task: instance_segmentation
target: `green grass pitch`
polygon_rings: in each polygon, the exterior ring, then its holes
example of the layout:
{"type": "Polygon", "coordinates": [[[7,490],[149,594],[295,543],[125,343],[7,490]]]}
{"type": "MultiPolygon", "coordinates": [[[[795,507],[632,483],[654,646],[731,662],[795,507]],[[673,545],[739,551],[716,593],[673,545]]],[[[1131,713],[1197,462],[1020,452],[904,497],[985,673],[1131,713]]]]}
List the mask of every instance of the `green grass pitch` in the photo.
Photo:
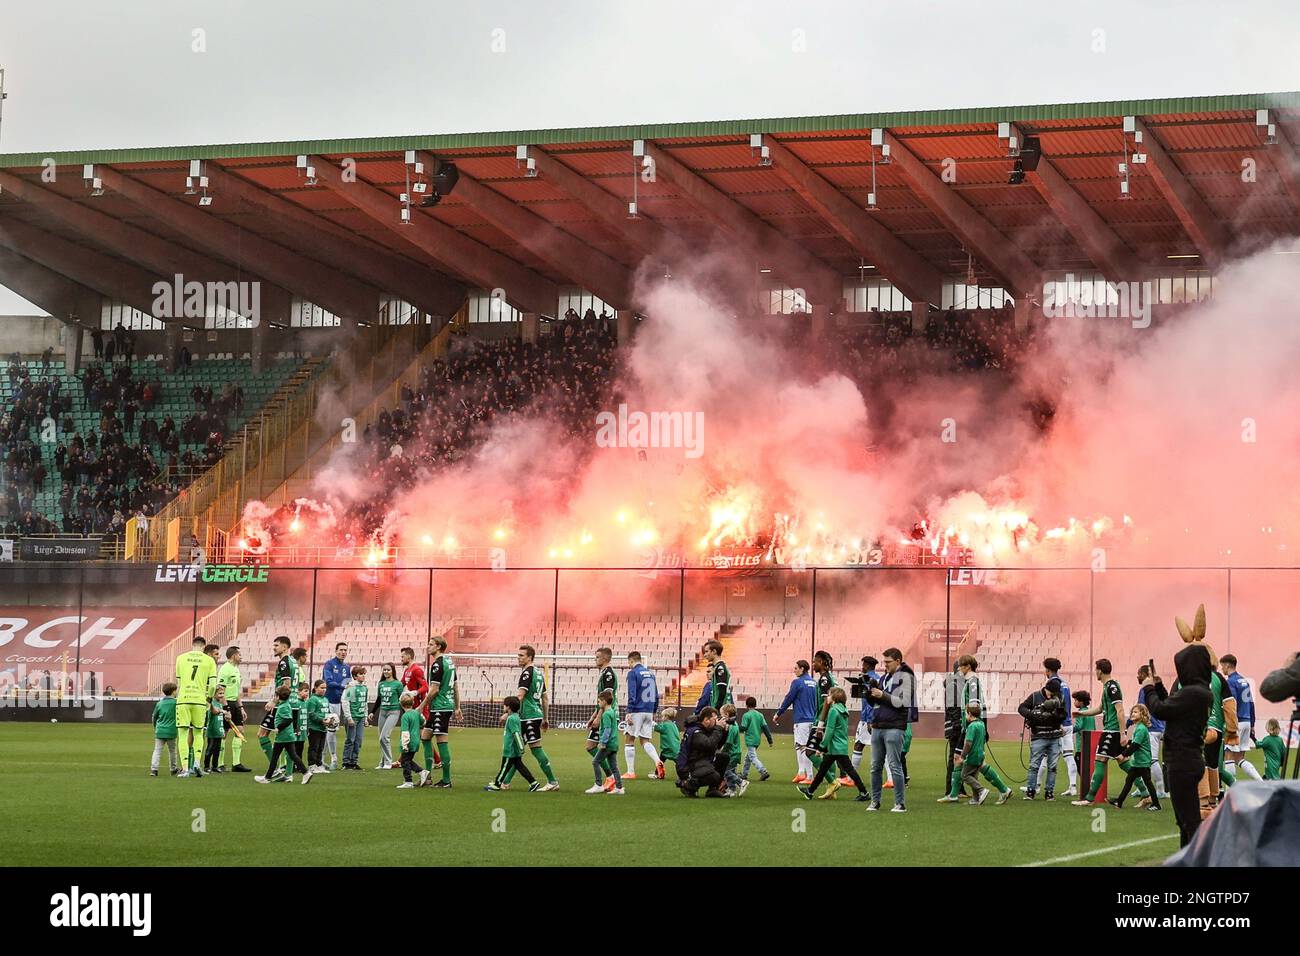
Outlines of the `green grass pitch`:
{"type": "MultiPolygon", "coordinates": [[[[1156,863],[1177,849],[1172,810],[1149,814],[1130,804],[1123,810],[1070,807],[1068,800],[1024,802],[1019,792],[1005,806],[940,804],[943,743],[916,739],[909,758],[912,777],[907,814],[867,813],[848,788],[835,801],[805,801],[789,782],[795,768],[791,736],[777,735],[777,747],[759,750],[774,776],[765,782],[754,781],[743,799],[684,799],[669,780],[629,780],[625,797],[583,794],[593,781],[581,731],[551,731],[544,738],[562,790],[530,794],[519,786],[500,794],[481,791],[499,766],[500,732],[488,729],[453,730],[454,790],[398,790],[400,771],[337,772],[308,784],[257,785],[250,774],[223,774],[183,780],[147,776],[152,740],[148,726],[120,724],[0,722],[0,791],[6,794],[0,837],[7,865],[129,866],[134,865],[478,865],[697,865],[705,856],[717,862],[761,866],[821,865],[830,860],[865,865],[871,847],[888,846],[894,859],[917,865],[1020,865],[1090,853],[1067,863],[1110,866],[1156,863]]],[[[1007,776],[1024,779],[1017,743],[998,743],[992,748],[1007,776]]],[[[260,773],[266,768],[250,725],[244,761],[260,773]]],[[[362,766],[378,764],[376,731],[368,729],[362,766]]],[[[1123,781],[1118,769],[1109,776],[1113,794],[1123,781]]],[[[648,759],[639,751],[638,770],[646,771],[648,759]]]]}

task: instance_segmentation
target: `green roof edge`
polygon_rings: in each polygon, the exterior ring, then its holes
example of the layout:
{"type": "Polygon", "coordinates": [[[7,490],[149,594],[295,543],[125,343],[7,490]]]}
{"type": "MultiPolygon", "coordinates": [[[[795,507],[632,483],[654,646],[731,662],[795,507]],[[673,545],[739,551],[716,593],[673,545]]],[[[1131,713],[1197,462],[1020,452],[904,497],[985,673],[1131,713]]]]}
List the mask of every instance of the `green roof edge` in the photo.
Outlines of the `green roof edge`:
{"type": "Polygon", "coordinates": [[[432,150],[499,146],[565,144],[643,139],[668,139],[756,133],[787,133],[992,123],[1002,121],[1026,122],[1138,115],[1150,116],[1181,113],[1207,113],[1262,109],[1300,109],[1300,91],[1039,105],[989,107],[796,117],[549,129],[230,144],[80,150],[0,154],[0,168],[37,167],[50,158],[60,165],[270,157],[304,154],[338,154],[387,152],[414,149],[432,150]]]}

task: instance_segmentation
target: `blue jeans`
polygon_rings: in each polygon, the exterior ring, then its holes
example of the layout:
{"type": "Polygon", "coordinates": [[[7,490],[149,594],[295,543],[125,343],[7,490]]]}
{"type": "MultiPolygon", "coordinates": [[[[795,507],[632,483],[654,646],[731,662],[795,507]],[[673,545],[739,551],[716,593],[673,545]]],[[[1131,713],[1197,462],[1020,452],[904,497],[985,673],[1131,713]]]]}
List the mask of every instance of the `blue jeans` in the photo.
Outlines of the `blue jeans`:
{"type": "Polygon", "coordinates": [[[1062,750],[1062,742],[1060,738],[1037,738],[1031,740],[1031,753],[1028,777],[1030,792],[1035,792],[1038,779],[1041,761],[1047,760],[1047,769],[1045,791],[1054,791],[1058,764],[1062,750]]]}
{"type": "Polygon", "coordinates": [[[364,719],[359,719],[346,727],[346,739],[342,761],[344,765],[353,765],[358,763],[364,735],[364,719]]]}
{"type": "Polygon", "coordinates": [[[891,778],[894,784],[894,797],[896,806],[903,806],[905,798],[905,783],[901,758],[904,734],[904,729],[883,729],[877,728],[872,731],[871,799],[873,804],[880,804],[883,781],[883,770],[887,759],[891,778]]]}

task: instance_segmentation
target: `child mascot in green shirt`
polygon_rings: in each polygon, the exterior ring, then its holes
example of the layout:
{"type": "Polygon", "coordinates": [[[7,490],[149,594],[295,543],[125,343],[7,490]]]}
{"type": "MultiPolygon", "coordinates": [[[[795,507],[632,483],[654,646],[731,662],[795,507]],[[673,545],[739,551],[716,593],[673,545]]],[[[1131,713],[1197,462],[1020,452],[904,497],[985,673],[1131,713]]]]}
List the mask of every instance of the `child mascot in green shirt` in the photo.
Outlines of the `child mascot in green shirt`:
{"type": "Polygon", "coordinates": [[[998,805],[1005,804],[1013,792],[1001,779],[995,770],[986,764],[985,759],[988,736],[985,723],[981,716],[981,705],[973,700],[966,707],[967,723],[961,753],[961,784],[972,793],[968,805],[981,806],[991,792],[980,784],[978,779],[981,774],[999,790],[998,805]]]}
{"type": "Polygon", "coordinates": [[[1146,808],[1151,811],[1161,810],[1158,794],[1151,775],[1152,751],[1149,731],[1150,713],[1144,705],[1138,704],[1131,709],[1132,734],[1122,753],[1129,758],[1127,765],[1121,764],[1126,770],[1126,780],[1118,796],[1107,801],[1117,808],[1122,808],[1124,802],[1135,783],[1140,780],[1145,786],[1151,803],[1146,808]]]}
{"type": "Polygon", "coordinates": [[[870,797],[864,784],[853,765],[849,756],[848,718],[845,691],[839,686],[830,689],[828,696],[829,706],[826,711],[826,724],[822,742],[824,756],[811,783],[799,789],[806,799],[812,799],[817,789],[832,770],[839,769],[839,778],[832,776],[829,790],[818,799],[833,799],[840,786],[840,777],[849,779],[858,789],[857,802],[869,802],[870,797]]]}

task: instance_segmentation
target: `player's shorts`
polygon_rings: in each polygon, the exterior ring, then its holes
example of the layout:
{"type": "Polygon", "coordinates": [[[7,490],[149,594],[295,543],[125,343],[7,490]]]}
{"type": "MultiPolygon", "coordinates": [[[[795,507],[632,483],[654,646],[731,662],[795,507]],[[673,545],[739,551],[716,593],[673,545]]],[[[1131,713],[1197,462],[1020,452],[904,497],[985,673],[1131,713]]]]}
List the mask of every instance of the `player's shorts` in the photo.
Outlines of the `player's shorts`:
{"type": "Polygon", "coordinates": [[[648,740],[652,738],[654,723],[654,717],[653,713],[637,712],[630,712],[626,714],[624,732],[628,736],[648,740]]]}
{"type": "Polygon", "coordinates": [[[424,729],[430,730],[435,736],[444,735],[448,734],[453,711],[437,711],[431,710],[428,714],[424,723],[424,729]]]}
{"type": "Polygon", "coordinates": [[[176,708],[176,725],[178,729],[189,728],[200,731],[205,728],[208,714],[208,704],[185,704],[177,703],[176,708]]]}
{"type": "Polygon", "coordinates": [[[1064,757],[1072,756],[1075,749],[1075,731],[1073,725],[1062,727],[1061,748],[1061,755],[1064,757]]]}
{"type": "Polygon", "coordinates": [[[872,740],[872,730],[869,722],[860,720],[857,726],[855,737],[855,741],[866,746],[871,746],[872,740]]]}
{"type": "Polygon", "coordinates": [[[263,729],[271,732],[275,732],[275,708],[269,702],[265,708],[264,714],[259,726],[263,729]]]}
{"type": "Polygon", "coordinates": [[[542,736],[542,718],[534,718],[530,719],[521,720],[521,728],[525,743],[529,744],[541,742],[542,736]]]}
{"type": "Polygon", "coordinates": [[[1251,737],[1252,729],[1252,722],[1239,720],[1238,723],[1238,732],[1237,743],[1226,748],[1230,751],[1241,753],[1254,749],[1254,742],[1251,737]]]}
{"type": "Polygon", "coordinates": [[[241,727],[245,724],[246,716],[243,706],[239,701],[230,701],[228,705],[232,725],[241,727]]]}
{"type": "Polygon", "coordinates": [[[1121,736],[1119,732],[1101,732],[1096,753],[1098,757],[1119,759],[1122,753],[1121,736]]]}
{"type": "Polygon", "coordinates": [[[795,744],[797,748],[805,748],[809,740],[812,726],[812,722],[797,722],[793,724],[795,744]]]}

